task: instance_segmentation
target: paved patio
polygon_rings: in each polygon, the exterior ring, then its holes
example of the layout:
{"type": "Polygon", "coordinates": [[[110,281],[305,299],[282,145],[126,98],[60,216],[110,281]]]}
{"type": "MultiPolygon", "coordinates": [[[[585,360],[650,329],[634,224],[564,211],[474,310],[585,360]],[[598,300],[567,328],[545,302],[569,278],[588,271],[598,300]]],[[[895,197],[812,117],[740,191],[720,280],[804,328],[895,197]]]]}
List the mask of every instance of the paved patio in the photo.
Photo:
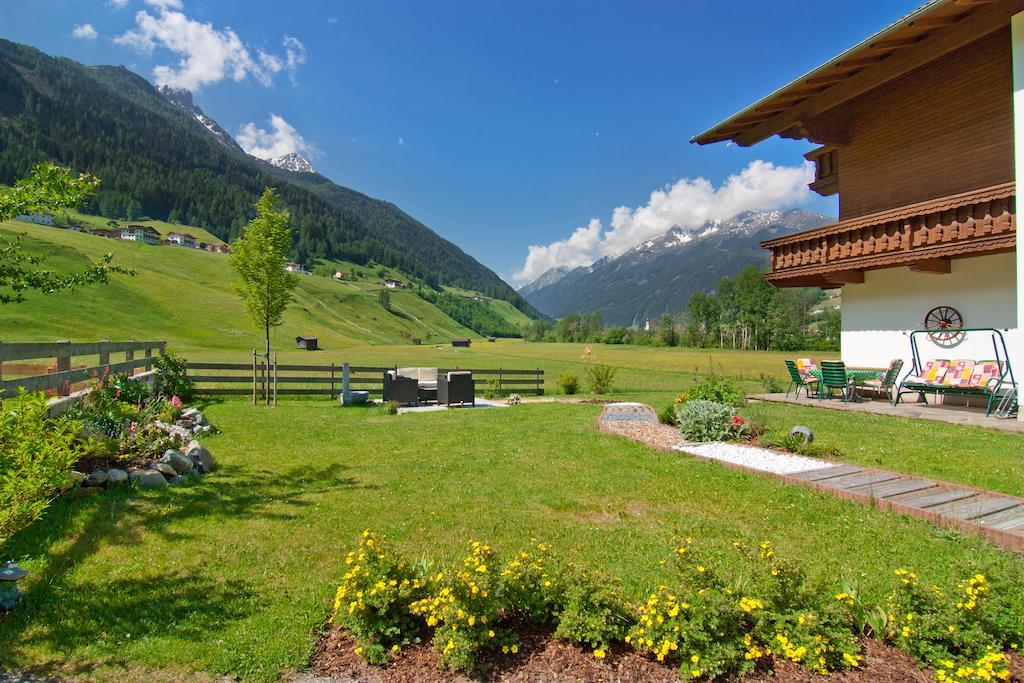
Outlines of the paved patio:
{"type": "Polygon", "coordinates": [[[1024,423],[1014,417],[1009,419],[986,417],[984,408],[930,403],[917,403],[913,397],[908,401],[895,406],[883,399],[867,400],[860,403],[844,403],[839,399],[809,399],[803,396],[797,400],[791,393],[788,398],[782,393],[776,394],[756,394],[747,396],[750,400],[782,403],[835,410],[939,421],[954,424],[984,427],[1005,432],[1024,433],[1024,423]]]}

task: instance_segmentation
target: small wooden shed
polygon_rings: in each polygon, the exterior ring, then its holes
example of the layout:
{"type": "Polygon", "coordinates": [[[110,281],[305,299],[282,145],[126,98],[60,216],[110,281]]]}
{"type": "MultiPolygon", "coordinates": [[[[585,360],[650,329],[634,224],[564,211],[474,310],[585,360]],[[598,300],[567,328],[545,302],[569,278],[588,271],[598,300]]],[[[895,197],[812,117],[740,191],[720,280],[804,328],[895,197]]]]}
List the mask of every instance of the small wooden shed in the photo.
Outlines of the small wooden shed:
{"type": "Polygon", "coordinates": [[[296,348],[303,349],[309,351],[313,351],[318,349],[318,341],[317,337],[299,336],[294,339],[296,339],[296,348]]]}
{"type": "Polygon", "coordinates": [[[471,340],[467,338],[452,338],[451,341],[451,347],[470,347],[471,343],[471,340]]]}

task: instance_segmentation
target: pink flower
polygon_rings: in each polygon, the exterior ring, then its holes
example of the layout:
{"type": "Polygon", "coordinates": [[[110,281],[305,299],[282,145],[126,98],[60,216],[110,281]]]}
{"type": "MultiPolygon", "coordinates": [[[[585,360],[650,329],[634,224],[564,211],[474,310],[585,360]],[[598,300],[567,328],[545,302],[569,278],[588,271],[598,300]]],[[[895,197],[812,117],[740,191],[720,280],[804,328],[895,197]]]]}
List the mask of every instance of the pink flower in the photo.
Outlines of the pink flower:
{"type": "Polygon", "coordinates": [[[181,400],[178,396],[174,395],[167,401],[169,405],[175,408],[180,408],[184,405],[181,400]]]}

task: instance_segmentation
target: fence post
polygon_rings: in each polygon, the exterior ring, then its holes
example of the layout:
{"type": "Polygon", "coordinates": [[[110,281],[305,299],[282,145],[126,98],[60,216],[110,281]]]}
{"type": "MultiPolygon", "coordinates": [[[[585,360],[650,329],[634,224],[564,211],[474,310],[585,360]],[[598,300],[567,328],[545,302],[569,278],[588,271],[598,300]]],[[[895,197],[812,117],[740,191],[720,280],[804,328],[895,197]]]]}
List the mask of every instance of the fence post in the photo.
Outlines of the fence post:
{"type": "Polygon", "coordinates": [[[110,356],[109,347],[105,346],[111,341],[108,339],[100,340],[101,348],[99,355],[99,365],[104,366],[110,364],[110,356]]]}
{"type": "Polygon", "coordinates": [[[257,354],[256,349],[253,349],[252,356],[252,369],[253,373],[252,378],[252,402],[253,406],[257,406],[257,354]]]}
{"type": "Polygon", "coordinates": [[[536,387],[536,392],[538,396],[543,395],[542,374],[543,371],[540,369],[536,369],[535,375],[536,387]]]}
{"type": "MultiPolygon", "coordinates": [[[[56,357],[56,372],[58,373],[71,371],[71,356],[65,351],[56,357]]],[[[70,387],[68,382],[64,381],[57,390],[58,396],[68,396],[70,387]]],[[[70,340],[61,340],[56,343],[70,346],[70,340]]]]}
{"type": "Polygon", "coordinates": [[[348,405],[351,403],[350,374],[350,364],[347,362],[343,362],[342,369],[342,405],[348,405]]]}
{"type": "Polygon", "coordinates": [[[276,407],[277,403],[277,386],[278,368],[277,351],[273,355],[273,406],[276,407]]]}

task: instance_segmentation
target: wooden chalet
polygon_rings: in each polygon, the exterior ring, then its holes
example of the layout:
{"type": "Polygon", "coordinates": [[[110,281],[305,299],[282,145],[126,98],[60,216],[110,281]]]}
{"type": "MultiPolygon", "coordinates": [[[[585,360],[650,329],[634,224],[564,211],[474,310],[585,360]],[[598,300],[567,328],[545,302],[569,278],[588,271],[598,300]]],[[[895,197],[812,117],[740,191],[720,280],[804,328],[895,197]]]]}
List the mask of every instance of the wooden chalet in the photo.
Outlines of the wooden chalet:
{"type": "MultiPolygon", "coordinates": [[[[768,280],[780,287],[843,287],[842,355],[847,364],[884,367],[896,356],[911,360],[908,332],[921,328],[930,310],[943,306],[956,309],[964,327],[1004,329],[1013,365],[1024,372],[1024,346],[1017,328],[1024,307],[1015,214],[1016,178],[1024,173],[1024,0],[932,0],[846,51],[692,139],[699,144],[729,141],[741,146],[751,146],[774,135],[815,144],[804,156],[814,164],[815,176],[809,188],[822,195],[839,195],[839,222],[763,242],[771,254],[768,280]]],[[[956,351],[947,344],[929,350],[931,357],[992,358],[991,335],[971,333],[958,339],[956,351]]]]}

